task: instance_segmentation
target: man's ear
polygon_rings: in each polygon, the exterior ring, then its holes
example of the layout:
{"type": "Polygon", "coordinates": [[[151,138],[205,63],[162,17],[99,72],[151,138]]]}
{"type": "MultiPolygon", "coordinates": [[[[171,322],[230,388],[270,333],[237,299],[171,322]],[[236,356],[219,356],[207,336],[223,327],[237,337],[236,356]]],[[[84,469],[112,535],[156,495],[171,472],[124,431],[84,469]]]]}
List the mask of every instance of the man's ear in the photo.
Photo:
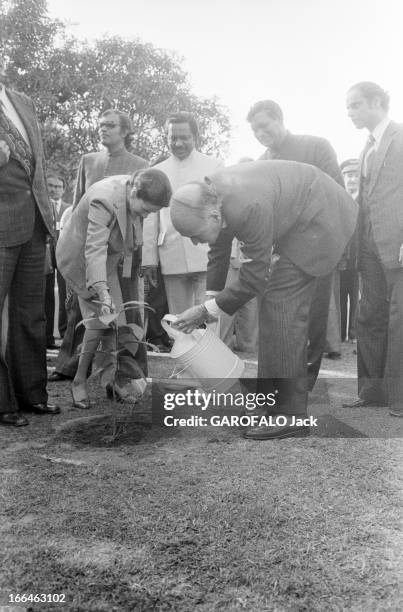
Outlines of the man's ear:
{"type": "Polygon", "coordinates": [[[213,208],[209,213],[209,217],[213,219],[215,223],[221,223],[222,219],[222,217],[221,212],[219,208],[213,208]]]}

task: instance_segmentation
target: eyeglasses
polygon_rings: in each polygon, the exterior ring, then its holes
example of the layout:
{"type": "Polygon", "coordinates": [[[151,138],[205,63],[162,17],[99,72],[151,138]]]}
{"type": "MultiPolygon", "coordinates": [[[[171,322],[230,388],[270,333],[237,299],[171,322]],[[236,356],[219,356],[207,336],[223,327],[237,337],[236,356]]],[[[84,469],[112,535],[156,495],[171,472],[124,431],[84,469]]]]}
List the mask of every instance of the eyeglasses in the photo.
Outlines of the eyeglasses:
{"type": "Polygon", "coordinates": [[[99,129],[105,128],[108,129],[112,129],[120,124],[113,122],[101,122],[99,125],[99,129]]]}

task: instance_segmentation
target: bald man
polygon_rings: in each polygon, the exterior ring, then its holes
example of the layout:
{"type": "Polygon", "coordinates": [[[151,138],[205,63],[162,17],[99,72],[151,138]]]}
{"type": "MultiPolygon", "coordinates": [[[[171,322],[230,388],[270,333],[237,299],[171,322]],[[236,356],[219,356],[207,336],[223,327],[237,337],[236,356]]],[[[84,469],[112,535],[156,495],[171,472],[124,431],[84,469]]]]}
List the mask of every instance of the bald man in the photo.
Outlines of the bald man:
{"type": "Polygon", "coordinates": [[[221,311],[232,314],[255,295],[259,297],[259,333],[258,390],[277,392],[276,414],[286,416],[286,424],[269,427],[258,425],[249,427],[243,435],[252,439],[270,439],[308,435],[309,429],[305,425],[295,426],[296,419],[307,417],[308,384],[307,369],[307,346],[309,313],[317,277],[328,274],[336,267],[354,230],[357,216],[357,206],[343,188],[317,168],[306,164],[287,161],[260,161],[240,164],[214,173],[202,182],[189,183],[175,193],[171,202],[171,216],[174,227],[194,243],[210,243],[207,289],[220,292],[213,298],[180,314],[175,326],[188,333],[204,322],[213,320],[221,311]],[[245,260],[237,282],[224,288],[233,237],[239,239],[245,260]],[[273,246],[280,257],[271,263],[273,246]]]}

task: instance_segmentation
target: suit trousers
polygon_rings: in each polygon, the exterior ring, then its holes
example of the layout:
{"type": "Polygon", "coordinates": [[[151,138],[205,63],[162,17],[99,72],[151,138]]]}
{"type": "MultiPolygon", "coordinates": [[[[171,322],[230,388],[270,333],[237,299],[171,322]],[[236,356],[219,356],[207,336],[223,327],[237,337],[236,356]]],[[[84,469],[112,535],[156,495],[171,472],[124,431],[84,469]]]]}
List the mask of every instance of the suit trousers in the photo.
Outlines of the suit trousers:
{"type": "Polygon", "coordinates": [[[341,340],[343,341],[347,339],[352,340],[356,339],[356,332],[355,328],[356,324],[356,317],[359,289],[358,274],[355,269],[348,269],[340,271],[340,300],[341,322],[341,340]]]}
{"type": "Polygon", "coordinates": [[[168,306],[164,282],[160,268],[158,265],[157,272],[157,284],[155,288],[148,283],[146,284],[146,278],[144,278],[145,284],[145,300],[155,311],[148,311],[148,321],[146,338],[151,344],[170,346],[170,340],[168,335],[161,325],[161,320],[168,312],[168,306]]]}
{"type": "Polygon", "coordinates": [[[307,349],[310,311],[313,297],[316,287],[316,278],[305,273],[283,255],[273,265],[271,275],[266,289],[259,301],[259,335],[258,380],[257,390],[265,393],[277,391],[277,402],[271,412],[290,415],[307,415],[308,389],[307,349]]]}
{"type": "Polygon", "coordinates": [[[84,326],[76,327],[82,319],[77,295],[74,292],[67,290],[67,298],[65,304],[67,319],[67,324],[63,339],[59,351],[55,366],[56,372],[72,379],[75,375],[77,369],[79,357],[79,347],[82,342],[84,333],[84,326]]]}
{"type": "MultiPolygon", "coordinates": [[[[256,353],[258,344],[258,302],[256,297],[246,303],[231,316],[225,313],[220,316],[219,327],[220,337],[224,343],[232,349],[244,352],[249,352],[256,353]]],[[[227,275],[226,286],[230,285],[238,280],[241,269],[230,264],[227,275]]]]}
{"type": "Polygon", "coordinates": [[[163,275],[169,310],[169,313],[174,315],[179,314],[187,309],[204,302],[206,291],[206,272],[195,272],[193,273],[174,275],[163,275]]]}
{"type": "Polygon", "coordinates": [[[325,351],[327,353],[341,353],[341,328],[340,305],[340,281],[339,270],[334,270],[332,277],[331,292],[329,305],[325,351]]]}
{"type": "Polygon", "coordinates": [[[0,248],[0,313],[7,295],[9,299],[9,324],[5,357],[0,354],[0,412],[9,412],[18,410],[18,404],[47,402],[46,382],[47,384],[44,291],[45,229],[38,210],[32,237],[26,242],[18,246],[0,248]]]}
{"type": "Polygon", "coordinates": [[[358,392],[361,399],[380,404],[387,404],[394,408],[403,408],[403,268],[387,269],[383,266],[375,247],[370,242],[363,240],[360,246],[360,271],[362,283],[362,294],[359,302],[356,328],[357,332],[357,350],[358,392]]]}
{"type": "Polygon", "coordinates": [[[55,272],[53,271],[45,275],[45,304],[46,326],[46,340],[47,346],[54,344],[54,326],[55,304],[55,272]]]}
{"type": "Polygon", "coordinates": [[[326,339],[330,300],[331,298],[333,272],[330,274],[316,278],[313,297],[309,317],[308,348],[308,360],[309,390],[312,391],[319,373],[323,354],[326,346],[326,339]]]}
{"type": "Polygon", "coordinates": [[[58,313],[58,329],[60,337],[63,338],[66,330],[67,324],[66,299],[67,299],[66,290],[66,284],[64,279],[57,269],[56,277],[57,281],[59,302],[58,313]]]}

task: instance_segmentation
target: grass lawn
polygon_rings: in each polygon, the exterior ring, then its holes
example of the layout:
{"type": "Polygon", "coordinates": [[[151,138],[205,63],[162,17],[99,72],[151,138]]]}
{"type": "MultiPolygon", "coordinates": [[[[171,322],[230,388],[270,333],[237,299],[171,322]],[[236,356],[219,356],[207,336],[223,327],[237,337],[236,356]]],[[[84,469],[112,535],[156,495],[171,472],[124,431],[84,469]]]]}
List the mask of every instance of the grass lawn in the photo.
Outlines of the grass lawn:
{"type": "Polygon", "coordinates": [[[119,611],[167,610],[188,611],[242,610],[253,611],[402,611],[403,600],[399,585],[401,562],[402,445],[400,439],[330,438],[313,437],[272,442],[253,442],[242,439],[235,428],[175,429],[148,427],[146,404],[126,423],[117,441],[111,445],[105,437],[110,431],[110,421],[101,417],[111,410],[98,387],[94,387],[99,418],[63,427],[59,425],[84,414],[69,408],[68,386],[60,382],[52,388],[65,410],[62,417],[32,417],[30,428],[1,429],[1,493],[0,612],[8,602],[10,593],[65,593],[65,604],[20,604],[20,610],[119,611]]]}

